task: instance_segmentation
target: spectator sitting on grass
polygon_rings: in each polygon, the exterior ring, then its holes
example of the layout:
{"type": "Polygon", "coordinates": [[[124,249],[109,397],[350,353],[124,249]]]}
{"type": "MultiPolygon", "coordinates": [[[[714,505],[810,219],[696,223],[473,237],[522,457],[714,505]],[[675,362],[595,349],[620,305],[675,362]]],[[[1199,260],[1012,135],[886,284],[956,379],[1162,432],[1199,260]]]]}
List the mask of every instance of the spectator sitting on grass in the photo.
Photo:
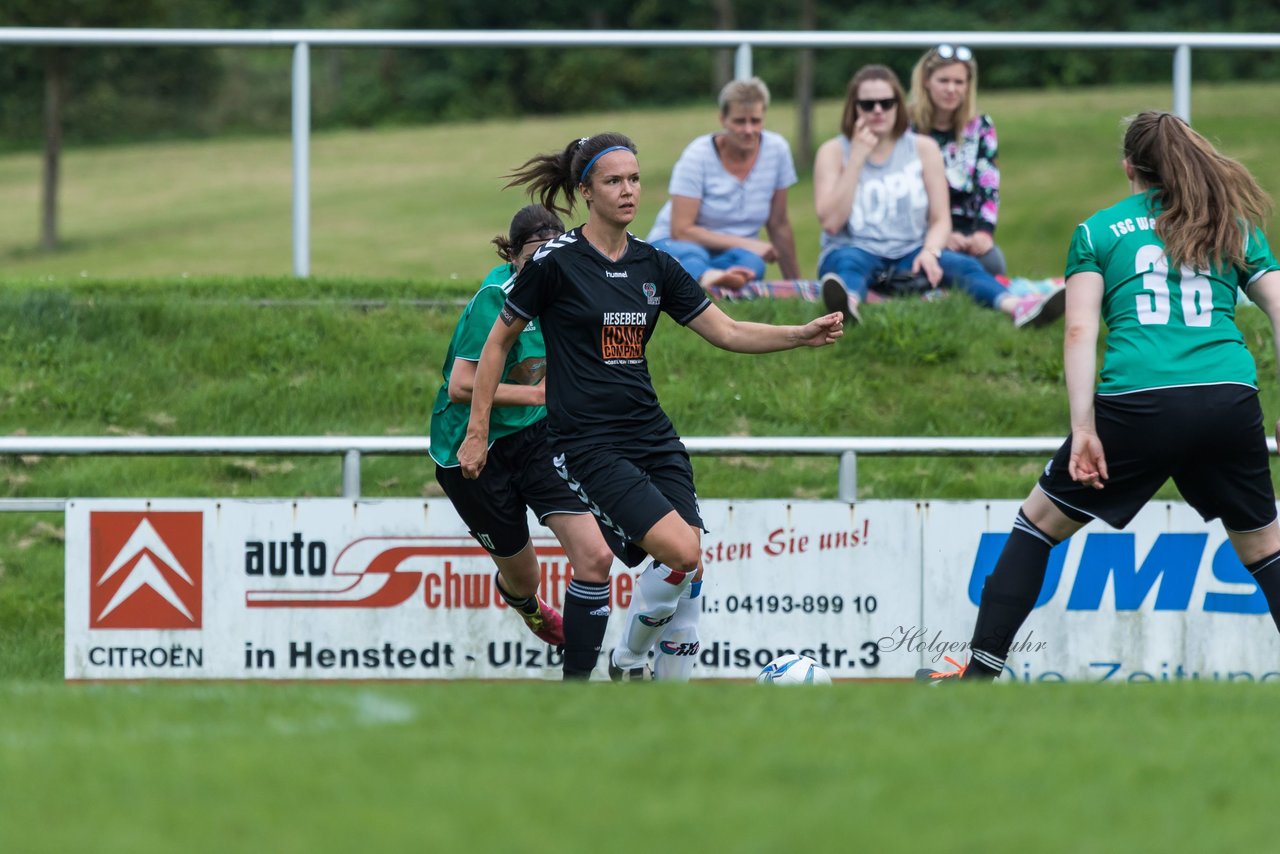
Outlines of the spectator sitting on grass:
{"type": "Polygon", "coordinates": [[[671,255],[704,287],[738,288],[750,280],[764,278],[767,263],[776,261],[784,279],[800,278],[794,236],[787,212],[787,189],[798,181],[789,145],[781,135],[764,129],[765,112],[769,102],[769,90],[759,78],[732,81],[723,88],[719,97],[721,131],[700,136],[687,146],[675,165],[669,185],[670,200],[661,209],[646,241],[671,255]],[[767,231],[769,240],[758,239],[762,227],[767,231]]]}

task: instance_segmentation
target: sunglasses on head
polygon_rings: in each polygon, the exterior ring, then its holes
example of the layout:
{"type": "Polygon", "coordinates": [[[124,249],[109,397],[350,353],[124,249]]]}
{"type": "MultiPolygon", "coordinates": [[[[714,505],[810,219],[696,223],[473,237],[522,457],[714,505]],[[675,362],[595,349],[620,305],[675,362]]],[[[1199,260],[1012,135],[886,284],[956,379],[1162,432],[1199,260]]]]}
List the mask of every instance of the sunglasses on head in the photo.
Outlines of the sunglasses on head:
{"type": "Polygon", "coordinates": [[[935,54],[940,58],[946,60],[954,59],[963,62],[968,62],[972,60],[973,56],[972,52],[968,47],[962,46],[955,46],[948,44],[941,44],[934,49],[935,54]]]}
{"type": "Polygon", "coordinates": [[[896,97],[883,99],[858,99],[857,104],[860,111],[865,112],[872,112],[878,105],[882,111],[887,112],[897,106],[898,101],[896,97]]]}

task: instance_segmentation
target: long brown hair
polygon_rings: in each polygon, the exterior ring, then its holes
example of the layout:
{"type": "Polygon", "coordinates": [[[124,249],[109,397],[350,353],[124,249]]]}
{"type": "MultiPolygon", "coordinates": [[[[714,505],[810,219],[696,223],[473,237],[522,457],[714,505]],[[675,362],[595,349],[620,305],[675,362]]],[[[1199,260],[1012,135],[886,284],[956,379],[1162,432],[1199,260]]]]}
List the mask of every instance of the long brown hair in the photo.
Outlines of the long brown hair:
{"type": "Polygon", "coordinates": [[[1211,143],[1180,118],[1165,111],[1145,111],[1129,118],[1123,145],[1124,155],[1139,182],[1153,190],[1161,207],[1155,228],[1172,262],[1204,271],[1215,265],[1243,267],[1247,232],[1260,227],[1271,211],[1271,200],[1244,166],[1237,161],[1218,152],[1211,143]]]}
{"type": "Polygon", "coordinates": [[[940,56],[937,48],[932,48],[923,55],[913,68],[907,107],[911,122],[919,133],[929,133],[934,127],[935,108],[925,85],[938,70],[949,65],[958,64],[967,68],[967,83],[965,97],[957,108],[953,117],[952,131],[957,143],[962,142],[965,128],[976,113],[976,96],[978,69],[976,59],[962,60],[954,55],[945,59],[940,56]]]}
{"type": "Polygon", "coordinates": [[[575,192],[581,183],[582,172],[593,159],[608,148],[622,147],[637,155],[636,145],[625,135],[614,132],[607,132],[573,140],[560,152],[536,155],[506,176],[511,179],[504,188],[526,185],[529,195],[551,211],[571,215],[575,205],[575,192]],[[557,196],[563,195],[563,202],[557,202],[557,196]]]}
{"type": "Polygon", "coordinates": [[[876,64],[870,64],[862,67],[855,73],[848,85],[841,125],[842,134],[848,139],[852,139],[858,115],[858,88],[864,82],[870,80],[881,80],[889,83],[897,100],[896,116],[892,131],[895,140],[902,136],[908,128],[908,118],[905,102],[905,94],[897,75],[887,66],[876,64]]]}

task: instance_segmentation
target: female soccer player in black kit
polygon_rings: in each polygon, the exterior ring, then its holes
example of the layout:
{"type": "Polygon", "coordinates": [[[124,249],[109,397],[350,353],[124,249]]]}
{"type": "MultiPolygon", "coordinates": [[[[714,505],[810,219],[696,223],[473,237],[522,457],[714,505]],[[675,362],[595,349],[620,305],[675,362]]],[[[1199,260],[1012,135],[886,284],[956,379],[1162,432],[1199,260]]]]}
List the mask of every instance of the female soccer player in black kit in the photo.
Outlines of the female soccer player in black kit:
{"type": "MultiPolygon", "coordinates": [[[[527,324],[537,317],[547,345],[548,442],[556,469],[594,513],[626,543],[622,559],[633,567],[647,555],[654,560],[639,576],[627,617],[622,644],[611,654],[610,674],[614,679],[643,678],[649,652],[676,614],[683,594],[686,602],[700,562],[702,525],[687,451],[658,402],[644,351],[662,311],[722,349],[744,353],[762,353],[834,343],[842,334],[841,313],[828,314],[800,327],[738,322],[717,309],[675,259],[627,233],[640,198],[640,176],[635,143],[619,133],[605,133],[572,141],[562,152],[535,156],[513,174],[512,185],[528,185],[530,194],[550,209],[572,213],[576,191],[588,205],[587,223],[546,244],[521,271],[489,336],[478,364],[468,431],[458,456],[465,477],[477,477],[485,465],[490,408],[507,352],[527,324]]],[[[690,669],[696,645],[696,607],[685,606],[693,640],[663,645],[661,651],[681,656],[690,669]]]]}

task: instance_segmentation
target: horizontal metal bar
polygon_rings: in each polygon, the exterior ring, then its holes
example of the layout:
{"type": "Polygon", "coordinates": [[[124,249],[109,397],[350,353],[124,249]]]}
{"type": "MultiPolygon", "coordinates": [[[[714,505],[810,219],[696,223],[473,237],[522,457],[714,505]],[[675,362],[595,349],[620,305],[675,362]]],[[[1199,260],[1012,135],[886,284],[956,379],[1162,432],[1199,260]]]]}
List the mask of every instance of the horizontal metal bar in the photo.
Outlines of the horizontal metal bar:
{"type": "MultiPolygon", "coordinates": [[[[429,436],[283,436],[58,437],[0,436],[0,455],[101,456],[138,455],[198,456],[207,455],[324,455],[333,454],[424,455],[430,447],[429,436]]],[[[714,456],[838,456],[846,452],[884,456],[1033,456],[1054,453],[1061,444],[1063,437],[829,437],[684,437],[684,443],[691,454],[714,456]]],[[[1271,452],[1276,450],[1275,438],[1267,439],[1271,452]]]]}
{"type": "Polygon", "coordinates": [[[131,46],[242,46],[290,47],[300,44],[339,47],[377,46],[388,47],[527,47],[548,46],[737,48],[741,45],[782,48],[925,47],[948,42],[979,48],[1126,48],[1171,49],[1184,45],[1194,48],[1243,49],[1280,49],[1280,33],[1121,33],[913,31],[820,32],[608,30],[288,30],[52,28],[1,27],[0,44],[131,46]]]}
{"type": "Polygon", "coordinates": [[[0,498],[0,512],[64,512],[68,500],[60,498],[0,498]]]}

